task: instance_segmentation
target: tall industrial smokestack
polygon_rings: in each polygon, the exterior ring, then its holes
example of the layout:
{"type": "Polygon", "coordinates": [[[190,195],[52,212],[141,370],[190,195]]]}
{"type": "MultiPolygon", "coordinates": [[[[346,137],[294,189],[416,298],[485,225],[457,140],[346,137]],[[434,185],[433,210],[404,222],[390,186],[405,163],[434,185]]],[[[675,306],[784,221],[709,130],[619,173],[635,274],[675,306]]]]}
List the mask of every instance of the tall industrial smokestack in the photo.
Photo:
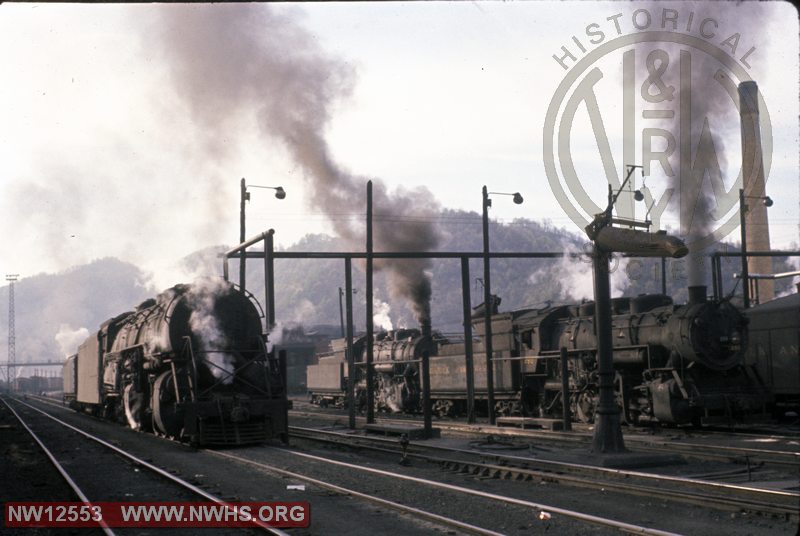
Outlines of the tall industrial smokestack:
{"type": "MultiPolygon", "coordinates": [[[[743,186],[746,198],[745,203],[748,208],[745,215],[746,233],[746,247],[748,251],[770,251],[770,244],[767,208],[757,197],[766,197],[758,102],[759,92],[755,81],[745,81],[738,86],[740,105],[742,144],[742,164],[743,186]]],[[[771,257],[751,257],[748,261],[748,273],[773,274],[772,261],[771,257]]],[[[758,286],[756,294],[762,303],[775,297],[773,280],[753,280],[753,284],[758,286]]]]}

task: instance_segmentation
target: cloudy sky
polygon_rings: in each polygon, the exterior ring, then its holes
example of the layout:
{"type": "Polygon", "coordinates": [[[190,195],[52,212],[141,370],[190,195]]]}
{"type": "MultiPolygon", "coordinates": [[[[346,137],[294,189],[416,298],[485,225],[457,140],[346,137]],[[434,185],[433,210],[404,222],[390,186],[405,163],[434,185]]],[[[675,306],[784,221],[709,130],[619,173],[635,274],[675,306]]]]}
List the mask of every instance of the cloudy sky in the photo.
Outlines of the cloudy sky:
{"type": "MultiPolygon", "coordinates": [[[[502,192],[521,192],[527,201],[519,206],[496,196],[492,217],[546,219],[558,226],[580,231],[553,193],[545,162],[556,157],[556,171],[572,165],[584,192],[598,205],[603,203],[607,181],[604,165],[620,171],[625,164],[642,163],[642,131],[649,126],[674,131],[669,124],[645,124],[643,94],[670,87],[683,52],[692,59],[693,79],[710,81],[709,56],[736,82],[746,76],[759,82],[770,121],[762,115],[763,140],[772,139],[767,191],[776,201],[769,213],[773,247],[787,248],[800,242],[800,182],[798,178],[798,31],[796,11],[787,3],[581,2],[528,2],[253,4],[225,5],[95,5],[1,4],[0,25],[0,270],[28,277],[112,255],[158,271],[198,248],[238,241],[240,178],[252,185],[284,186],[288,197],[280,202],[267,190],[251,188],[247,236],[274,227],[278,245],[289,246],[309,231],[348,234],[357,241],[364,208],[364,183],[369,177],[386,186],[376,211],[417,220],[441,207],[480,211],[480,187],[502,192]],[[634,50],[635,125],[632,131],[635,162],[624,162],[622,107],[625,51],[634,50]],[[603,144],[586,102],[578,102],[571,120],[565,119],[564,104],[592,69],[601,76],[594,87],[607,145],[603,144]],[[570,140],[555,157],[545,152],[547,113],[555,114],[557,128],[570,133],[570,140]],[[648,54],[660,47],[668,59],[663,76],[648,54]],[[664,30],[678,37],[663,45],[652,32],[664,30]],[[567,100],[553,101],[560,88],[566,88],[567,100]]],[[[735,196],[741,160],[738,114],[721,84],[708,84],[693,92],[693,112],[713,128],[724,189],[735,196]],[[727,102],[707,112],[704,102],[727,102]]],[[[662,168],[654,164],[646,182],[656,202],[670,183],[662,168]]],[[[677,218],[667,209],[659,222],[673,229],[677,218]]],[[[654,139],[653,150],[665,150],[667,138],[654,139]]],[[[658,104],[678,110],[677,100],[658,104]]]]}

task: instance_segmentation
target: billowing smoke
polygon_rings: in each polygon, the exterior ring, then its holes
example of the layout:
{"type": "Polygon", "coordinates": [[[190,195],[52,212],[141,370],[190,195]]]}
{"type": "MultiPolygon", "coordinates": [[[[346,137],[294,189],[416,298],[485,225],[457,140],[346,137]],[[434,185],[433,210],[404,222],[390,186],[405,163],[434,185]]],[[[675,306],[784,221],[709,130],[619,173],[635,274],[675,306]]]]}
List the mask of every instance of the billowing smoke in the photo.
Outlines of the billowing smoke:
{"type": "MultiPolygon", "coordinates": [[[[712,242],[709,238],[734,205],[737,191],[729,172],[725,143],[725,135],[740,128],[736,115],[736,87],[717,59],[700,50],[673,43],[659,42],[644,52],[638,63],[637,90],[646,101],[644,110],[673,111],[675,116],[659,121],[659,126],[671,134],[672,140],[658,140],[665,145],[673,145],[665,171],[669,181],[667,188],[673,192],[667,209],[679,218],[679,233],[689,247],[688,267],[689,285],[705,285],[707,270],[705,255],[712,242]]],[[[690,3],[681,13],[692,11],[692,23],[685,17],[681,30],[696,34],[703,21],[711,19],[720,26],[730,28],[740,25],[733,10],[720,10],[708,3],[690,3]]],[[[666,7],[655,2],[648,5],[650,13],[660,14],[666,7]]],[[[731,53],[732,41],[719,46],[725,53],[731,53]]],[[[650,163],[645,161],[646,173],[650,163]]],[[[657,175],[663,173],[658,165],[657,175]]]]}
{"type": "MultiPolygon", "coordinates": [[[[530,283],[536,285],[548,285],[553,291],[552,299],[570,301],[585,300],[594,300],[593,266],[591,257],[571,242],[562,242],[561,249],[566,255],[555,261],[555,265],[549,264],[539,269],[529,277],[530,283]]],[[[616,254],[612,259],[610,266],[610,285],[612,296],[618,296],[624,294],[630,283],[626,269],[630,259],[616,254]]]]}
{"type": "Polygon", "coordinates": [[[268,334],[266,346],[268,352],[272,352],[275,345],[282,345],[284,331],[285,325],[281,322],[277,322],[268,334]]]}
{"type": "Polygon", "coordinates": [[[376,328],[383,329],[389,331],[393,330],[393,325],[390,314],[391,308],[388,303],[376,300],[374,310],[373,321],[376,328]]]}
{"type": "MultiPolygon", "coordinates": [[[[364,248],[364,221],[345,219],[339,216],[363,211],[367,178],[353,174],[336,163],[325,137],[335,105],[350,95],[355,83],[355,70],[346,62],[326,54],[315,41],[314,37],[281,10],[262,4],[162,6],[157,25],[157,35],[176,90],[187,102],[199,131],[208,133],[207,143],[209,154],[220,158],[237,148],[237,128],[242,119],[255,122],[266,143],[279,141],[303,171],[311,207],[329,214],[335,232],[353,248],[364,248]]],[[[440,207],[426,189],[388,191],[381,182],[374,180],[373,201],[375,251],[425,251],[436,247],[439,237],[432,219],[440,207]]],[[[427,260],[375,262],[375,269],[387,268],[392,294],[408,299],[419,318],[429,317],[430,279],[425,272],[432,264],[427,260]]]]}
{"type": "Polygon", "coordinates": [[[89,337],[90,333],[88,329],[84,327],[73,329],[67,324],[61,324],[57,333],[54,337],[63,355],[66,356],[72,355],[76,353],[79,346],[81,344],[89,337]]]}
{"type": "Polygon", "coordinates": [[[192,330],[198,337],[201,351],[204,358],[209,364],[209,368],[216,379],[221,380],[225,384],[230,384],[233,380],[233,373],[235,369],[236,357],[225,350],[230,346],[225,334],[220,329],[215,311],[216,301],[221,294],[229,290],[227,283],[222,278],[204,278],[195,280],[186,296],[187,304],[192,311],[189,318],[189,323],[192,330]]]}
{"type": "Polygon", "coordinates": [[[688,286],[705,285],[707,268],[705,262],[707,245],[703,239],[713,233],[715,223],[724,216],[727,211],[718,206],[712,191],[716,196],[719,184],[724,184],[723,173],[728,167],[725,155],[725,146],[721,130],[722,118],[732,107],[732,101],[712,97],[720,88],[713,75],[719,67],[718,62],[705,54],[696,54],[691,57],[691,62],[692,76],[681,82],[678,96],[679,102],[682,98],[690,102],[690,107],[685,105],[680,113],[688,113],[691,119],[690,138],[679,142],[685,145],[679,152],[680,160],[677,178],[680,182],[676,189],[680,194],[680,218],[681,234],[685,236],[690,249],[688,260],[688,286]],[[711,124],[715,124],[718,128],[712,129],[711,124]]]}

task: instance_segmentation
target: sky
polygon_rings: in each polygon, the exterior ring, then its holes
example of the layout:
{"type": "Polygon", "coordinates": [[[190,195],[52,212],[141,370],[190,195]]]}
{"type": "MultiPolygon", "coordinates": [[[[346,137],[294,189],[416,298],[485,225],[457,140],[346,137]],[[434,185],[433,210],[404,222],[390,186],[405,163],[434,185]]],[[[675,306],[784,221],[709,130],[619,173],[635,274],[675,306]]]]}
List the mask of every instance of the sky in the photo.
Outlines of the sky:
{"type": "MultiPolygon", "coordinates": [[[[604,205],[609,168],[620,175],[625,164],[640,164],[648,127],[653,151],[664,151],[678,121],[644,119],[646,107],[678,109],[677,100],[650,101],[674,86],[682,58],[691,58],[693,126],[708,119],[721,172],[716,225],[735,216],[736,179],[741,169],[740,117],[722,84],[710,82],[718,68],[735,81],[757,80],[767,113],[761,115],[762,140],[769,151],[768,193],[776,202],[769,212],[773,249],[800,245],[800,181],[798,177],[798,23],[795,8],[785,2],[529,2],[390,2],[206,5],[140,5],[0,4],[0,116],[0,270],[26,277],[112,256],[135,263],[169,286],[176,260],[200,248],[239,241],[239,184],[285,187],[286,198],[278,201],[269,190],[253,188],[247,210],[247,237],[274,227],[277,246],[288,247],[307,233],[345,234],[357,245],[363,223],[367,178],[382,184],[376,216],[391,210],[395,221],[421,219],[442,208],[481,211],[481,187],[500,193],[521,192],[523,205],[494,194],[490,217],[505,221],[530,217],[582,234],[571,213],[589,217],[576,196],[583,192],[597,206],[604,205]],[[623,109],[624,87],[633,95],[633,129],[626,132],[623,109]],[[593,107],[578,87],[594,72],[593,107]],[[548,152],[547,139],[567,140],[548,152]]],[[[656,161],[644,182],[656,202],[674,181],[656,161]]],[[[667,207],[656,223],[680,233],[676,212],[667,207]]],[[[738,226],[727,237],[738,242],[738,226]]],[[[678,169],[677,152],[668,159],[678,169]]]]}

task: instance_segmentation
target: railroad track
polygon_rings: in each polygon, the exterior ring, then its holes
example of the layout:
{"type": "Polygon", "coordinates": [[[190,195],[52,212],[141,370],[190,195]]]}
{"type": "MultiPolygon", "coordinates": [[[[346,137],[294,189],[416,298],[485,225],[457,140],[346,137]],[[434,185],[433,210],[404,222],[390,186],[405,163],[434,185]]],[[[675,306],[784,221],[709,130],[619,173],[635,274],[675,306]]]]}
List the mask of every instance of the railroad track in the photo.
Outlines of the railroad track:
{"type": "MultiPolygon", "coordinates": [[[[683,455],[691,458],[719,461],[730,461],[744,465],[764,463],[788,467],[795,469],[800,468],[800,448],[792,451],[754,447],[729,446],[687,441],[668,441],[656,436],[626,433],[625,440],[627,446],[643,451],[683,455]]],[[[484,436],[488,435],[526,439],[534,439],[557,445],[590,445],[592,441],[592,433],[588,431],[559,432],[555,431],[522,429],[514,427],[500,427],[481,424],[470,424],[448,421],[436,421],[433,426],[451,433],[465,434],[471,436],[484,436]]],[[[289,416],[315,418],[332,421],[346,422],[346,415],[305,410],[291,410],[289,416]]],[[[386,418],[382,418],[380,423],[398,425],[421,424],[419,420],[386,418]]],[[[756,440],[787,440],[786,436],[764,436],[753,434],[746,434],[756,440]]]]}
{"type": "MultiPolygon", "coordinates": [[[[223,506],[232,506],[229,502],[196,486],[190,482],[175,475],[166,470],[128,452],[123,449],[72,425],[36,407],[16,398],[11,398],[15,404],[18,404],[41,415],[63,427],[75,432],[121,457],[171,483],[193,496],[223,506]]],[[[35,432],[28,425],[24,419],[5,398],[0,398],[43,451],[48,458],[82,502],[91,504],[92,502],[75,481],[74,475],[70,475],[63,465],[35,432]]],[[[253,519],[254,528],[243,529],[249,531],[254,529],[278,536],[289,536],[286,532],[269,526],[257,519],[253,519]]],[[[101,528],[108,536],[116,533],[101,521],[101,528]]]]}
{"type": "MultiPolygon", "coordinates": [[[[351,497],[392,510],[410,515],[417,519],[422,519],[444,530],[451,533],[455,530],[459,533],[472,534],[483,536],[502,536],[502,533],[481,527],[456,519],[392,501],[334,484],[334,483],[289,471],[281,468],[247,460],[228,452],[206,449],[205,453],[220,458],[226,462],[233,460],[257,466],[261,469],[273,474],[296,481],[301,481],[338,494],[351,497]]],[[[64,405],[54,400],[33,395],[29,397],[43,403],[64,410],[64,405]]],[[[163,438],[157,438],[166,441],[174,442],[163,438]]]]}
{"type": "MultiPolygon", "coordinates": [[[[676,536],[674,533],[557,507],[441,482],[368,467],[360,464],[353,464],[326,457],[309,454],[285,448],[267,447],[267,451],[277,451],[304,461],[315,462],[339,467],[351,472],[367,473],[371,475],[433,488],[440,491],[468,496],[538,512],[540,519],[546,519],[553,514],[586,524],[612,529],[628,534],[636,534],[656,536],[676,536]]],[[[256,459],[252,453],[232,453],[224,451],[208,451],[212,454],[226,460],[242,463],[263,471],[307,482],[338,493],[342,493],[425,518],[425,519],[470,533],[495,535],[500,533],[450,518],[385,499],[372,494],[360,492],[317,479],[308,475],[289,471],[256,459]]]]}
{"type": "MultiPolygon", "coordinates": [[[[407,456],[438,464],[445,469],[490,478],[543,481],[604,490],[611,489],[623,493],[651,497],[731,511],[743,511],[780,517],[797,521],[800,494],[687,478],[628,471],[501,454],[481,452],[419,443],[410,443],[407,449],[407,456]]],[[[290,427],[290,436],[350,447],[364,448],[401,456],[402,450],[397,440],[363,436],[306,428],[290,427]]]]}
{"type": "MultiPolygon", "coordinates": [[[[330,478],[319,478],[267,463],[247,454],[235,453],[229,451],[203,450],[207,454],[219,458],[226,463],[233,461],[246,464],[266,472],[296,481],[304,482],[334,493],[347,496],[421,519],[445,531],[486,536],[498,536],[504,533],[458,519],[454,516],[445,515],[378,496],[377,494],[364,492],[332,482],[330,478]]],[[[448,486],[449,492],[476,495],[488,500],[498,501],[546,513],[540,515],[556,515],[599,526],[621,530],[628,533],[658,536],[665,536],[672,533],[647,528],[559,508],[486,493],[480,494],[472,490],[455,486],[448,486]]],[[[274,450],[279,450],[287,455],[313,459],[321,463],[335,464],[335,461],[287,450],[266,448],[256,450],[260,452],[274,450]]],[[[398,479],[405,478],[401,475],[371,470],[374,477],[398,479]]],[[[423,479],[415,479],[414,484],[443,487],[440,483],[423,479]]],[[[46,399],[41,402],[62,406],[46,399]]]]}

